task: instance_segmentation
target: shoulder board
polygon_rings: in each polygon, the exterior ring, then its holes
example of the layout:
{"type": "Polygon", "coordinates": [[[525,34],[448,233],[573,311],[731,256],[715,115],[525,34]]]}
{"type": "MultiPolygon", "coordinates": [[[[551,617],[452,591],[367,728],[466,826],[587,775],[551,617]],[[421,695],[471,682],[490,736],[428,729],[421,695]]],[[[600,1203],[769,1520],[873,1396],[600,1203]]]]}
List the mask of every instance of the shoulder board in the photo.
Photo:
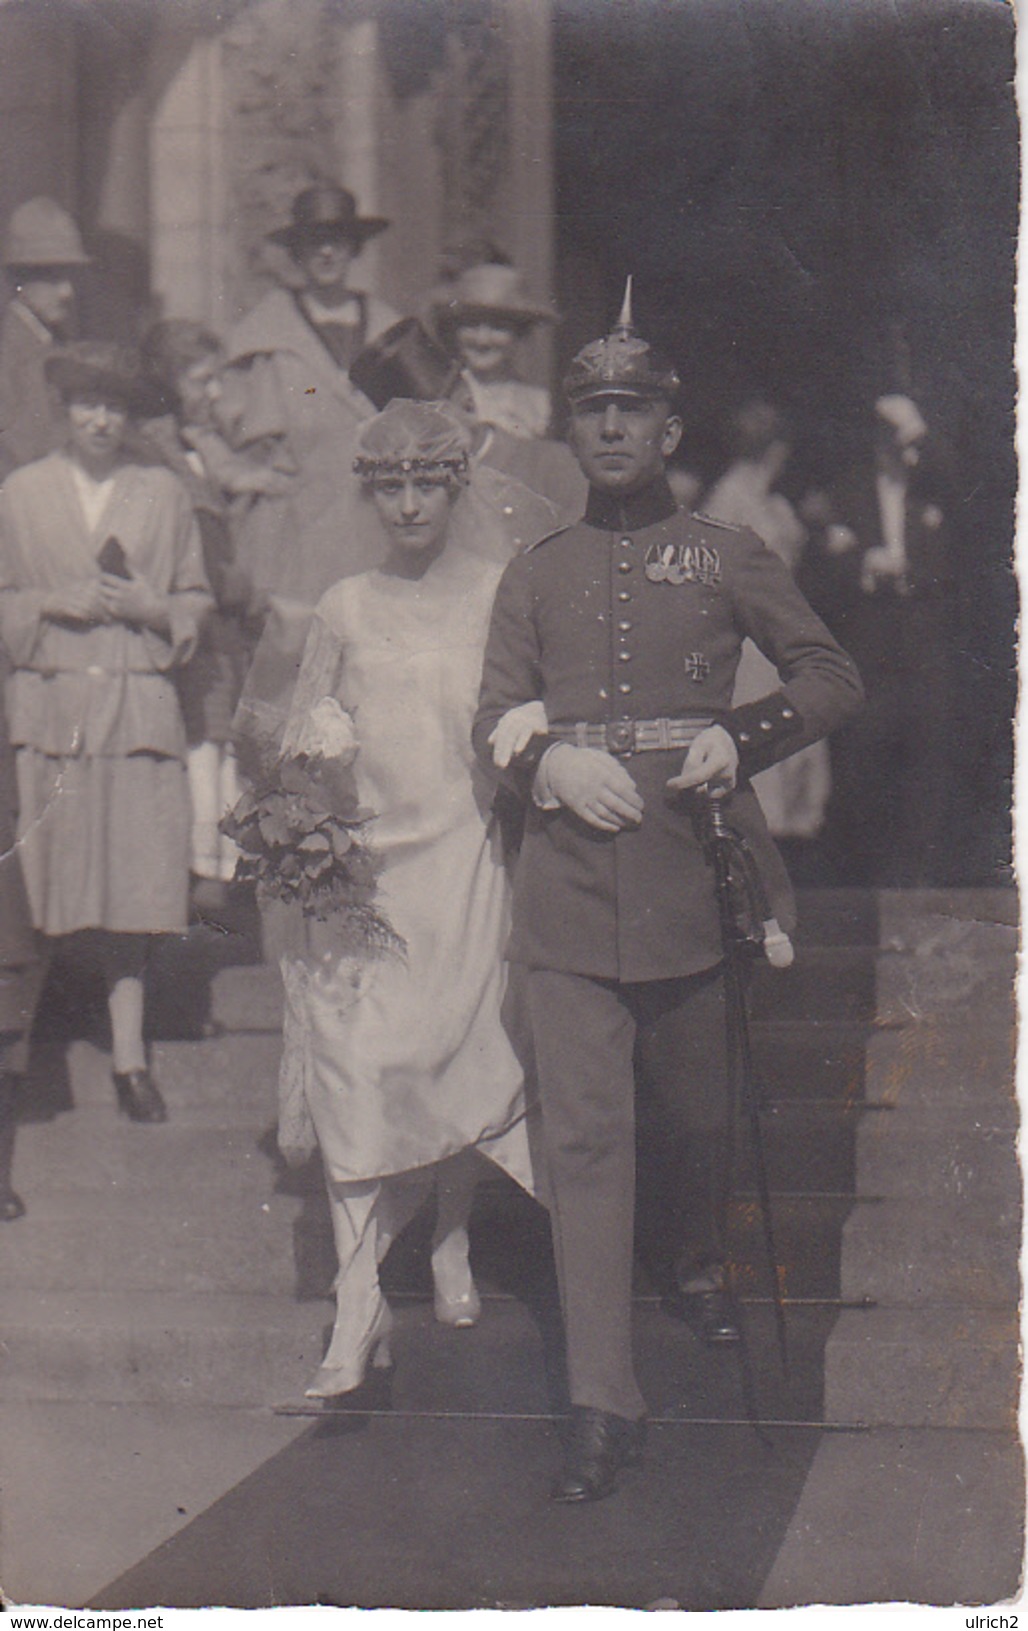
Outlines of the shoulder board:
{"type": "Polygon", "coordinates": [[[730,523],[701,512],[692,512],[693,518],[707,525],[734,533],[740,533],[746,529],[734,523],[730,523]]]}
{"type": "Polygon", "coordinates": [[[528,546],[524,552],[526,554],[536,549],[547,542],[571,530],[573,523],[568,523],[552,531],[528,546]]]}

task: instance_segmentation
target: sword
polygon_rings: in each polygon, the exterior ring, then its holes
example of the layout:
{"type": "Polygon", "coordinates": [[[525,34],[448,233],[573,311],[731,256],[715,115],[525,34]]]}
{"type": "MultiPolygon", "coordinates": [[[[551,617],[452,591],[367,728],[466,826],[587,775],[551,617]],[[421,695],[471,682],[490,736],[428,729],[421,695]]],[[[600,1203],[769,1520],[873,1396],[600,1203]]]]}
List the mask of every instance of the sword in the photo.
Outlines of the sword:
{"type": "Polygon", "coordinates": [[[753,1069],[744,973],[745,964],[762,948],[774,966],[786,966],[794,960],[791,944],[770,913],[764,888],[746,840],[727,823],[723,807],[725,791],[709,790],[701,794],[705,802],[705,847],[713,868],[724,958],[725,1013],[728,1080],[727,1150],[722,1201],[723,1237],[727,1243],[727,1222],[733,1184],[735,1111],[739,1099],[747,1116],[753,1151],[765,1249],[771,1276],[778,1343],[783,1372],[788,1374],[787,1336],[781,1274],[774,1234],[766,1156],[760,1114],[763,1099],[753,1069]],[[740,926],[733,903],[732,873],[733,865],[744,890],[754,931],[751,935],[740,926]]]}

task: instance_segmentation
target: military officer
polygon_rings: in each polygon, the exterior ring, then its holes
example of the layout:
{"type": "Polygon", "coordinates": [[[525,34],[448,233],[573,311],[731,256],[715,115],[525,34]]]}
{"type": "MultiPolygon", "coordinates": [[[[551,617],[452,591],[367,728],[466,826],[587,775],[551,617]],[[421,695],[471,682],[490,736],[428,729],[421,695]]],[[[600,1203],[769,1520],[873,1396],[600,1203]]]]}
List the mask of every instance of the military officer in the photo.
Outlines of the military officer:
{"type": "MultiPolygon", "coordinates": [[[[564,383],[571,408],[570,443],[590,484],[585,515],[509,563],[496,596],[475,730],[476,751],[488,762],[506,711],[542,701],[548,727],[514,752],[508,775],[525,797],[526,830],[515,877],[510,959],[523,965],[536,1054],[572,1409],[565,1439],[566,1463],[552,1495],[561,1502],[589,1501],[610,1494],[620,1469],[641,1454],[645,1405],[633,1371],[630,1322],[635,1170],[635,1052],[685,1148],[698,1152],[692,1172],[705,1193],[707,1225],[695,1262],[715,1287],[723,1245],[715,1238],[713,1197],[726,1113],[721,947],[712,873],[695,826],[700,789],[731,789],[731,818],[767,860],[775,854],[746,776],[814,740],[857,712],[863,694],[856,669],[796,589],[788,570],[752,532],[679,512],[664,470],[682,432],[672,404],[680,383],[674,369],[633,330],[629,291],[613,332],[576,355],[564,383]],[[757,702],[732,709],[733,683],[744,636],[750,636],[779,670],[783,688],[757,702]]],[[[789,886],[780,862],[770,881],[779,919],[789,923],[789,886]]]]}

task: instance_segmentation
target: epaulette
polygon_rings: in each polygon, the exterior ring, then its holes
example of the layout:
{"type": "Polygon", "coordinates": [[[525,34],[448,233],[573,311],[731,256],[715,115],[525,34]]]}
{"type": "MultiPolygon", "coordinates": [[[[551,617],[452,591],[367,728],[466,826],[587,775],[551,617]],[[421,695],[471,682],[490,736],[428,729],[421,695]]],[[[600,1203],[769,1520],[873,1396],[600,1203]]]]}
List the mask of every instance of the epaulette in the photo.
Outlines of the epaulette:
{"type": "Polygon", "coordinates": [[[746,530],[737,524],[722,520],[701,512],[692,512],[693,518],[704,523],[720,529],[737,533],[746,530]]]}
{"type": "Polygon", "coordinates": [[[530,552],[545,543],[553,539],[570,530],[573,523],[568,523],[554,530],[540,538],[533,543],[527,546],[525,553],[530,552]]]}

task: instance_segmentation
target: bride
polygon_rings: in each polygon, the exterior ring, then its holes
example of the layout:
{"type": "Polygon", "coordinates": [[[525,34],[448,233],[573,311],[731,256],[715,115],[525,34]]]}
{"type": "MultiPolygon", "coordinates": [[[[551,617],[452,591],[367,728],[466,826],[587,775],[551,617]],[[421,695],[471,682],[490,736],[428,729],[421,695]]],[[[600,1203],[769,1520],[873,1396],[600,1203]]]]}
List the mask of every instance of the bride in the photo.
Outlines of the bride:
{"type": "Polygon", "coordinates": [[[323,752],[315,730],[323,698],[334,698],[353,719],[358,744],[354,767],[360,803],[375,812],[368,838],[382,862],[376,906],[405,943],[405,952],[351,955],[329,924],[306,924],[306,942],[283,955],[286,1007],[279,1138],[286,1154],[309,1150],[311,1132],[322,1152],[339,1263],[336,1318],[330,1345],[306,1396],[327,1399],[359,1386],[369,1365],[387,1365],[392,1313],[379,1285],[378,1268],[389,1246],[434,1186],[438,1205],[432,1253],[436,1317],[452,1325],[473,1325],[481,1308],[469,1265],[467,1222],[480,1154],[488,1157],[532,1191],[522,1071],[501,1021],[508,906],[499,835],[491,815],[494,785],[473,759],[471,731],[492,599],[510,548],[499,510],[468,485],[471,429],[449,404],[394,401],[363,429],[355,468],[387,538],[388,554],[380,568],[341,580],[322,597],[314,615],[283,743],[286,752],[323,752]]]}

